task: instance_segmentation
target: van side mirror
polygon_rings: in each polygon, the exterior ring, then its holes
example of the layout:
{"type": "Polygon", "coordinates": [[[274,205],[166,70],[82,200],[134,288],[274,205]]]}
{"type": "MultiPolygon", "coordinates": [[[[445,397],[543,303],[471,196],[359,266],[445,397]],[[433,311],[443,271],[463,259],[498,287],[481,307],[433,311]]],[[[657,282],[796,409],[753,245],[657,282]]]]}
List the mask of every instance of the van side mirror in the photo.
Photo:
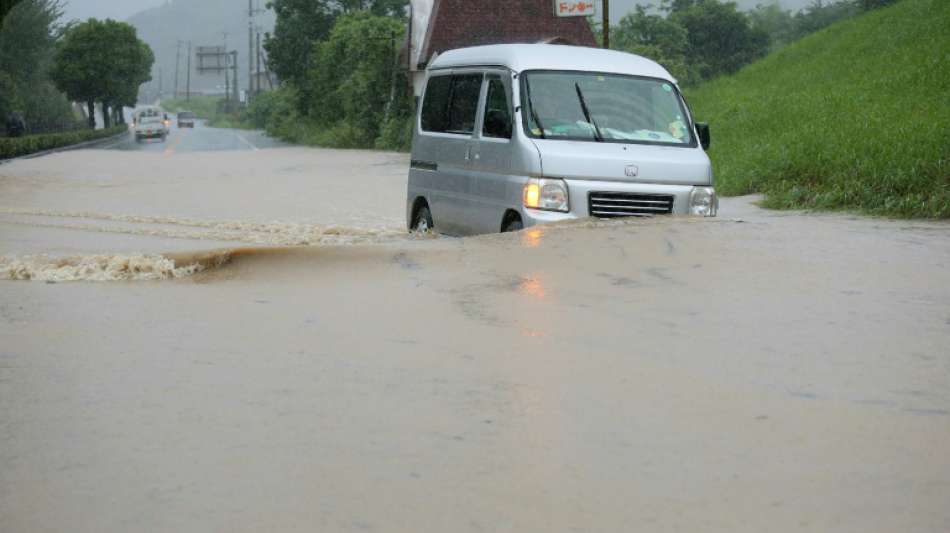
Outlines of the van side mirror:
{"type": "Polygon", "coordinates": [[[710,132],[708,123],[698,123],[698,121],[695,125],[697,134],[701,145],[704,150],[708,150],[711,143],[710,132]]]}

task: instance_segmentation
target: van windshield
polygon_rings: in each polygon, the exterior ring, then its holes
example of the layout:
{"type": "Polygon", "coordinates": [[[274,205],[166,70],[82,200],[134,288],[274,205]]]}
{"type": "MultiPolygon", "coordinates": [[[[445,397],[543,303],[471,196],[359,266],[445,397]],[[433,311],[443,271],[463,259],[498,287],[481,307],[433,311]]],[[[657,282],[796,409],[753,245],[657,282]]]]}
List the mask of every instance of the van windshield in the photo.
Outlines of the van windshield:
{"type": "Polygon", "coordinates": [[[530,137],[551,139],[655,144],[679,146],[694,146],[688,117],[682,99],[673,84],[664,80],[603,73],[532,71],[522,75],[522,101],[526,102],[525,111],[525,130],[530,137]]]}

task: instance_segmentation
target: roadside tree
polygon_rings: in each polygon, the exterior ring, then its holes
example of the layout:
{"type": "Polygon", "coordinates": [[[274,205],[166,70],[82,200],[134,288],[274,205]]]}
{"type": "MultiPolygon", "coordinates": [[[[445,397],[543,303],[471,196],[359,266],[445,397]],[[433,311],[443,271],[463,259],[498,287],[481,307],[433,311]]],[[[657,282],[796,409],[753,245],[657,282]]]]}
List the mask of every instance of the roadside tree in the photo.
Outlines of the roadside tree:
{"type": "Polygon", "coordinates": [[[704,81],[720,75],[733,73],[743,66],[766,54],[769,46],[769,36],[764,30],[752,27],[746,14],[739,12],[735,3],[723,3],[716,0],[681,0],[673,5],[670,18],[685,28],[688,36],[688,44],[686,53],[688,65],[695,69],[704,81]]]}
{"type": "Polygon", "coordinates": [[[266,36],[264,47],[267,52],[271,68],[280,79],[297,84],[303,84],[311,67],[311,51],[315,43],[325,40],[329,35],[335,21],[340,15],[366,11],[379,16],[390,16],[401,19],[405,17],[405,10],[409,0],[272,0],[266,5],[275,12],[276,20],[273,34],[266,36]]]}
{"type": "Polygon", "coordinates": [[[309,103],[306,113],[318,124],[326,125],[335,130],[341,146],[371,146],[379,134],[394,85],[395,63],[393,40],[398,44],[404,31],[402,23],[392,18],[376,16],[366,11],[359,11],[339,18],[326,41],[317,44],[314,50],[305,92],[313,97],[304,100],[309,103]]]}
{"type": "Polygon", "coordinates": [[[337,13],[334,3],[323,0],[271,0],[267,5],[276,15],[274,33],[265,36],[264,47],[267,53],[269,68],[284,82],[298,83],[304,80],[309,67],[310,55],[314,43],[325,38],[329,33],[337,13]]]}
{"type": "Polygon", "coordinates": [[[637,54],[654,60],[661,64],[682,83],[689,83],[696,81],[689,71],[686,61],[686,53],[688,46],[687,30],[675,21],[657,14],[648,14],[645,7],[637,5],[635,11],[624,16],[619,22],[619,26],[611,30],[611,48],[637,54]]]}
{"type": "Polygon", "coordinates": [[[790,11],[782,9],[778,2],[769,4],[759,4],[753,9],[748,12],[751,28],[769,34],[770,44],[770,51],[789,43],[798,38],[793,17],[790,11]]]}
{"type": "Polygon", "coordinates": [[[48,78],[57,39],[62,35],[64,28],[59,22],[62,15],[61,0],[23,0],[7,13],[0,26],[0,121],[6,120],[10,113],[17,112],[23,115],[29,131],[38,132],[67,129],[75,125],[75,119],[69,102],[48,78]]]}
{"type": "Polygon", "coordinates": [[[12,9],[12,8],[22,1],[20,0],[0,0],[0,23],[12,9]]]}
{"type": "Polygon", "coordinates": [[[85,102],[88,109],[90,127],[95,128],[95,102],[103,103],[103,119],[105,127],[111,126],[111,109],[116,106],[133,105],[140,85],[151,79],[150,70],[155,58],[147,44],[137,38],[135,29],[128,24],[111,20],[90,19],[69,29],[58,44],[51,73],[53,81],[71,100],[85,102]]]}

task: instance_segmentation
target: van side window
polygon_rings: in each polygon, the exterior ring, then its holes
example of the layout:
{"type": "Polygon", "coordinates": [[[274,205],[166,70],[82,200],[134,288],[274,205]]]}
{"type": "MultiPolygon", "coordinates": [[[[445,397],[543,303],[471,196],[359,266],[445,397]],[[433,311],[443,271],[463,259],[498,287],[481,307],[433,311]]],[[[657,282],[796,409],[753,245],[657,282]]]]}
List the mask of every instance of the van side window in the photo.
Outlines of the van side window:
{"type": "Polygon", "coordinates": [[[488,90],[486,98],[485,114],[482,134],[486,137],[511,139],[512,127],[507,91],[500,77],[496,75],[488,75],[488,90]]]}
{"type": "Polygon", "coordinates": [[[425,92],[421,117],[421,126],[424,131],[437,132],[445,132],[447,128],[447,119],[446,110],[448,106],[451,88],[452,77],[447,75],[445,76],[437,76],[431,77],[428,81],[425,92]]]}
{"type": "Polygon", "coordinates": [[[457,75],[432,76],[428,81],[423,101],[421,124],[423,131],[445,133],[468,134],[473,133],[483,74],[463,74],[457,75]]]}
{"type": "Polygon", "coordinates": [[[453,76],[452,89],[448,112],[448,121],[446,132],[450,133],[471,134],[474,130],[475,121],[483,74],[466,74],[453,76]]]}

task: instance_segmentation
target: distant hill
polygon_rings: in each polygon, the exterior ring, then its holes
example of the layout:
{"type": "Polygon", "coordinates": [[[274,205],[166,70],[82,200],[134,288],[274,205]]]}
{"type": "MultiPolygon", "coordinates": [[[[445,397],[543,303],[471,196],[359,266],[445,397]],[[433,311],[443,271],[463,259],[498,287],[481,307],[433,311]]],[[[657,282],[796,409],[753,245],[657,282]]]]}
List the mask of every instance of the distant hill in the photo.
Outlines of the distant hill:
{"type": "Polygon", "coordinates": [[[718,190],[726,194],[767,193],[767,206],[783,208],[859,209],[872,213],[901,216],[950,218],[950,31],[950,3],[946,0],[906,0],[836,24],[785,47],[731,76],[712,81],[687,93],[698,121],[709,121],[713,140],[711,151],[718,190]]]}
{"type": "MultiPolygon", "coordinates": [[[[227,45],[228,50],[238,50],[239,87],[247,88],[248,54],[248,5],[246,1],[236,0],[177,0],[137,13],[127,20],[137,28],[139,37],[151,46],[156,56],[156,62],[153,72],[153,82],[142,89],[141,98],[152,97],[159,87],[159,72],[163,73],[161,85],[168,97],[174,90],[174,75],[176,64],[176,44],[179,40],[192,42],[193,47],[227,45]]],[[[223,75],[199,75],[193,69],[191,78],[193,91],[213,91],[224,83],[223,75]]],[[[254,21],[265,32],[273,32],[274,18],[273,12],[268,10],[257,14],[254,21]]],[[[180,90],[184,92],[187,70],[187,47],[184,43],[181,48],[179,79],[180,90]]],[[[193,58],[192,63],[194,69],[197,63],[193,58]]],[[[254,1],[259,5],[264,2],[254,1]]]]}

